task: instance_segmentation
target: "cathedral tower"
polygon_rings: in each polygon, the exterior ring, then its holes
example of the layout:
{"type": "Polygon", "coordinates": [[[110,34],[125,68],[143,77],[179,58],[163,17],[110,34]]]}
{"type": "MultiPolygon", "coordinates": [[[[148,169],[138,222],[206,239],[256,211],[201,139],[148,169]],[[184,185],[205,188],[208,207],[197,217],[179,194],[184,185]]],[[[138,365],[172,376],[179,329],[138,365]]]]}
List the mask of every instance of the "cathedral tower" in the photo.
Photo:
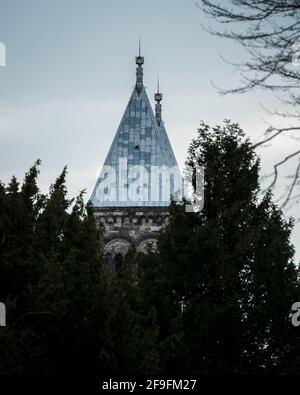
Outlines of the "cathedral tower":
{"type": "Polygon", "coordinates": [[[144,60],[139,47],[139,54],[136,58],[136,83],[96,184],[90,200],[93,206],[96,221],[103,224],[105,228],[104,242],[106,255],[119,266],[131,243],[135,244],[138,251],[146,251],[149,244],[155,244],[160,229],[168,219],[168,207],[171,199],[182,200],[183,194],[183,182],[162,118],[162,95],[159,90],[159,83],[157,92],[154,96],[156,102],[154,114],[143,83],[143,68],[144,60]]]}

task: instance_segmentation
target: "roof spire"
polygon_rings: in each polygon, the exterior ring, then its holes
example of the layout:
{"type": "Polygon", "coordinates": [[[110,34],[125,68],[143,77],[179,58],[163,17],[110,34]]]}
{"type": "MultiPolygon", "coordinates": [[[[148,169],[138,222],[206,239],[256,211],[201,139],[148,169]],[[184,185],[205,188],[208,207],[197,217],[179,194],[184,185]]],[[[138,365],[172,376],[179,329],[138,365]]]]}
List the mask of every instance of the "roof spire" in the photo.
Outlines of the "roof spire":
{"type": "Polygon", "coordinates": [[[154,96],[156,102],[155,109],[155,114],[158,125],[160,126],[162,119],[162,107],[160,101],[161,103],[162,97],[162,93],[160,93],[159,84],[159,77],[158,75],[157,88],[157,92],[154,96]]]}
{"type": "Polygon", "coordinates": [[[144,57],[141,56],[141,41],[139,38],[139,54],[136,58],[136,63],[138,66],[136,70],[136,89],[138,93],[139,95],[141,91],[143,86],[143,70],[142,66],[144,62],[144,57]]]}

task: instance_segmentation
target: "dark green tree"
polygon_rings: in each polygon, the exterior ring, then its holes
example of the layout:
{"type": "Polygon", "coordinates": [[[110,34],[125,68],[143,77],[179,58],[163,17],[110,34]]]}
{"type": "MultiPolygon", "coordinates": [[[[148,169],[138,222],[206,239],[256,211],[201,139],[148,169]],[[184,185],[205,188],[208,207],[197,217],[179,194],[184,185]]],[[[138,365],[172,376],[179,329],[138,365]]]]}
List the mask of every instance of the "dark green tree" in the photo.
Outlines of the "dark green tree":
{"type": "Polygon", "coordinates": [[[1,239],[0,264],[1,300],[8,305],[8,326],[1,331],[0,349],[1,353],[0,373],[5,374],[40,375],[93,374],[107,368],[107,356],[106,349],[109,342],[109,305],[106,276],[104,272],[100,239],[102,233],[97,229],[91,208],[84,205],[82,192],[75,201],[67,199],[67,192],[65,184],[66,168],[51,187],[49,196],[43,196],[37,187],[38,163],[28,172],[21,187],[14,177],[7,188],[1,185],[0,192],[0,223],[1,239]]]}
{"type": "Polygon", "coordinates": [[[194,374],[242,374],[287,373],[293,364],[292,353],[297,350],[295,330],[290,323],[291,304],[299,299],[298,271],[293,261],[294,249],[289,240],[293,221],[286,221],[268,194],[259,199],[259,161],[240,127],[227,121],[222,127],[211,128],[202,123],[197,137],[190,146],[187,163],[189,167],[205,166],[204,209],[198,213],[187,213],[184,206],[173,203],[170,209],[170,222],[162,234],[159,243],[159,253],[144,262],[143,288],[147,291],[151,302],[156,308],[160,327],[161,371],[194,374]]]}
{"type": "Polygon", "coordinates": [[[112,310],[111,333],[112,349],[113,361],[112,368],[115,373],[123,374],[146,375],[156,374],[160,372],[158,341],[159,328],[158,326],[155,306],[149,302],[148,297],[143,290],[144,283],[141,282],[141,273],[140,264],[146,258],[142,255],[138,256],[134,246],[129,249],[124,262],[124,269],[119,273],[113,273],[110,282],[110,288],[113,294],[111,306],[112,310]]]}

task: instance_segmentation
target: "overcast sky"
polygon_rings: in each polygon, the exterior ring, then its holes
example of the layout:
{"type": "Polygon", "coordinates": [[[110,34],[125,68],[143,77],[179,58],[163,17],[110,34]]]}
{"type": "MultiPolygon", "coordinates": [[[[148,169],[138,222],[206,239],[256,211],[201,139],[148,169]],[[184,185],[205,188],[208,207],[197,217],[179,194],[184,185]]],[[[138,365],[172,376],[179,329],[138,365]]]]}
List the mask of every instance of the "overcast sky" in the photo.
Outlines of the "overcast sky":
{"type": "MultiPolygon", "coordinates": [[[[239,73],[221,59],[221,55],[228,59],[238,61],[246,56],[237,44],[209,35],[201,26],[213,23],[204,16],[192,0],[0,0],[0,41],[5,44],[7,52],[7,66],[0,68],[0,180],[7,182],[13,174],[22,179],[24,174],[38,157],[42,160],[40,187],[45,192],[64,167],[68,165],[68,188],[71,197],[83,189],[87,189],[87,199],[91,193],[135,83],[135,57],[138,51],[138,38],[142,40],[142,52],[145,57],[144,72],[144,82],[152,104],[158,73],[163,94],[163,119],[180,167],[184,164],[189,143],[195,135],[201,120],[212,125],[219,124],[226,118],[238,123],[253,140],[257,140],[274,119],[261,108],[262,102],[271,109],[279,105],[274,96],[263,92],[253,92],[249,94],[220,96],[211,82],[221,87],[233,87],[239,84],[239,73]]],[[[262,149],[258,153],[262,155],[262,173],[270,172],[275,161],[292,152],[291,140],[284,136],[273,145],[262,149]]],[[[299,245],[296,258],[300,258],[299,228],[293,234],[293,242],[299,245]]],[[[294,207],[288,214],[296,216],[300,207],[294,207]]],[[[286,182],[282,176],[281,186],[286,182]]],[[[288,173],[290,163],[284,171],[288,173]]]]}

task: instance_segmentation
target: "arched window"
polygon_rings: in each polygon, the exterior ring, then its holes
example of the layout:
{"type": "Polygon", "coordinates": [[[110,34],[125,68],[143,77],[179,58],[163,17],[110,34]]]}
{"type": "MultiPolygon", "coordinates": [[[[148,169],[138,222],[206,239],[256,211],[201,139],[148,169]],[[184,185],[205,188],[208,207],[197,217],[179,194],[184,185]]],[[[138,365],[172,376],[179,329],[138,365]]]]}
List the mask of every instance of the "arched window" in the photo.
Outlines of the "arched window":
{"type": "Polygon", "coordinates": [[[115,271],[117,272],[121,272],[123,269],[123,257],[121,253],[119,253],[115,255],[114,258],[115,271]]]}
{"type": "Polygon", "coordinates": [[[151,238],[150,240],[150,238],[143,241],[138,245],[137,250],[138,252],[146,254],[150,251],[148,250],[156,251],[157,249],[157,239],[151,238]]]}

